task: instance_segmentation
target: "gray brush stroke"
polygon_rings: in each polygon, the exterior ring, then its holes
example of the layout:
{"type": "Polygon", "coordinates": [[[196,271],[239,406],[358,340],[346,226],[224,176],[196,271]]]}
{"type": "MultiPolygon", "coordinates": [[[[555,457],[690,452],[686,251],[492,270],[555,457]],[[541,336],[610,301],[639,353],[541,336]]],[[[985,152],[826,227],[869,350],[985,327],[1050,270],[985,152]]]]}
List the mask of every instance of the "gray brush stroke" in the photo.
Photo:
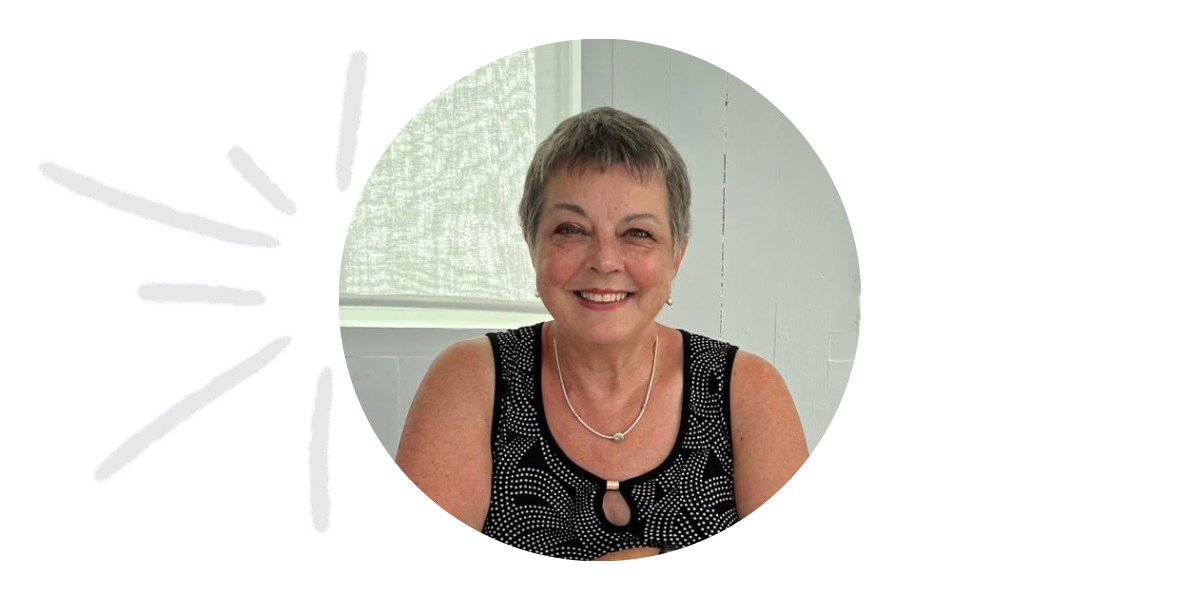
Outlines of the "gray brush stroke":
{"type": "Polygon", "coordinates": [[[291,338],[284,336],[266,345],[255,354],[213,379],[205,386],[189,395],[166,411],[119,446],[96,468],[95,477],[98,481],[104,481],[134,460],[146,449],[197,412],[240,383],[259,371],[273,360],[290,344],[291,338]]]}
{"type": "Polygon", "coordinates": [[[360,50],[352,54],[347,71],[337,165],[337,183],[339,190],[346,191],[351,179],[351,173],[357,141],[357,134],[361,113],[361,107],[365,80],[366,54],[360,50]]]}
{"type": "Polygon", "coordinates": [[[279,247],[280,241],[264,233],[239,228],[194,214],[181,212],[163,205],[110,187],[90,178],[52,163],[42,163],[40,168],[44,176],[74,193],[91,198],[116,209],[179,229],[235,244],[260,247],[279,247]]]}
{"type": "Polygon", "coordinates": [[[221,304],[240,306],[257,306],[265,303],[265,297],[261,292],[228,287],[197,284],[160,284],[143,284],[138,291],[139,297],[144,300],[154,302],[221,304]]]}
{"type": "Polygon", "coordinates": [[[330,511],[329,488],[328,442],[330,422],[332,393],[331,368],[325,367],[319,375],[312,424],[312,435],[310,447],[310,468],[311,480],[310,497],[313,526],[316,531],[323,532],[328,529],[330,511]]]}
{"type": "Polygon", "coordinates": [[[294,215],[296,211],[296,205],[269,177],[252,159],[241,147],[234,147],[229,150],[228,156],[232,165],[252,187],[278,210],[289,215],[294,215]]]}

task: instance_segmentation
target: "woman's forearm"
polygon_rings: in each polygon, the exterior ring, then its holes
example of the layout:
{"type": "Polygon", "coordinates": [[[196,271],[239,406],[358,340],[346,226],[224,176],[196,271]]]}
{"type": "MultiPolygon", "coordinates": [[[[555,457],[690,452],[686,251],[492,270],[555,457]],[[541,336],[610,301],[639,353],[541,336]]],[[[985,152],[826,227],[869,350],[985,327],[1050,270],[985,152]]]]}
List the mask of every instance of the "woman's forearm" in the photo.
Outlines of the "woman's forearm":
{"type": "Polygon", "coordinates": [[[639,558],[647,558],[659,556],[660,548],[632,548],[632,550],[625,550],[618,552],[614,552],[601,557],[595,560],[636,560],[639,558]]]}

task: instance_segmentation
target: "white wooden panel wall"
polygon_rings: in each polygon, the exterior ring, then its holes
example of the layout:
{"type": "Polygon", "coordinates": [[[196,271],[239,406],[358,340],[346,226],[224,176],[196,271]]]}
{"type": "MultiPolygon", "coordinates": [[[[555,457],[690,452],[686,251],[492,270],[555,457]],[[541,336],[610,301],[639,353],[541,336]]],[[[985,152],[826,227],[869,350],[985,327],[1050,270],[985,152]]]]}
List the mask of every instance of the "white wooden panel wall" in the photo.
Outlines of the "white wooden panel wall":
{"type": "MultiPolygon", "coordinates": [[[[783,303],[777,314],[774,363],[779,370],[790,375],[795,384],[789,383],[797,402],[797,407],[808,437],[819,439],[831,419],[837,398],[830,407],[827,372],[828,303],[823,300],[828,291],[822,289],[820,275],[814,267],[821,261],[821,225],[816,222],[817,211],[811,201],[813,195],[807,194],[803,197],[785,197],[778,205],[778,221],[774,233],[782,256],[805,257],[791,265],[787,275],[779,278],[777,292],[783,303]]],[[[799,146],[803,141],[795,127],[784,118],[785,129],[781,146],[781,163],[789,167],[780,171],[780,189],[802,189],[809,178],[803,167],[803,157],[799,146]]]]}
{"type": "Polygon", "coordinates": [[[778,306],[777,283],[789,267],[776,232],[779,183],[782,115],[769,102],[734,77],[729,77],[726,150],[726,163],[722,331],[722,337],[727,341],[774,362],[774,341],[778,306]]]}
{"type": "Polygon", "coordinates": [[[611,106],[613,99],[613,40],[581,40],[581,52],[587,64],[581,66],[581,109],[586,110],[600,106],[611,106]]]}
{"type": "MultiPolygon", "coordinates": [[[[622,107],[666,129],[669,125],[670,107],[670,51],[662,47],[639,44],[616,43],[612,43],[611,62],[613,75],[612,84],[612,101],[614,106],[622,107]]],[[[586,53],[583,60],[587,61],[586,53]]]]}
{"type": "Polygon", "coordinates": [[[712,65],[686,54],[670,51],[669,90],[670,101],[667,127],[663,130],[677,147],[688,166],[692,192],[692,233],[680,270],[673,287],[674,304],[663,323],[712,337],[721,337],[722,280],[712,275],[721,271],[722,261],[723,200],[726,74],[712,65]]]}
{"type": "Polygon", "coordinates": [[[798,398],[797,406],[809,436],[818,440],[823,436],[846,389],[858,340],[860,283],[856,251],[845,211],[831,179],[814,151],[793,124],[785,119],[781,157],[780,189],[792,191],[780,197],[777,231],[782,256],[794,257],[785,276],[779,279],[777,323],[775,345],[775,365],[783,372],[795,374],[802,383],[803,398],[798,398]]]}

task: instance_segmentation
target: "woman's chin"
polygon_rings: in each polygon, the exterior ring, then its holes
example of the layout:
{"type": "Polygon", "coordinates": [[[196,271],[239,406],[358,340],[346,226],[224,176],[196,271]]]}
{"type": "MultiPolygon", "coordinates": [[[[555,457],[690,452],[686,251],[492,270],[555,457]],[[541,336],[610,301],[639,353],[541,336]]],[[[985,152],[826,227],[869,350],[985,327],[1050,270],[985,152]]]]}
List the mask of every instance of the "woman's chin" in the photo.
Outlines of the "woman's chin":
{"type": "Polygon", "coordinates": [[[555,321],[555,326],[566,333],[588,344],[600,346],[624,342],[637,333],[635,324],[626,319],[599,320],[595,319],[575,320],[566,319],[555,321]]]}

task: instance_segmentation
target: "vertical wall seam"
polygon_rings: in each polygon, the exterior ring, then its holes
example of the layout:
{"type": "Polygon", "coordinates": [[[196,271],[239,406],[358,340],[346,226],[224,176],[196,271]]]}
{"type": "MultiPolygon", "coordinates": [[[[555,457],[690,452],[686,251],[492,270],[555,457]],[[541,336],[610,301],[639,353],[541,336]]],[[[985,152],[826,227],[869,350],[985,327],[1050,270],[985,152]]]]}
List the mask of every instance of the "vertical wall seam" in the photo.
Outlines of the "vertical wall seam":
{"type": "Polygon", "coordinates": [[[725,307],[724,302],[725,280],[725,239],[726,217],[726,206],[728,159],[727,139],[728,135],[729,91],[729,76],[727,71],[724,76],[725,87],[723,117],[722,148],[723,159],[722,172],[722,201],[721,206],[722,210],[721,229],[721,251],[719,309],[719,334],[723,339],[726,333],[723,326],[725,307]]]}

